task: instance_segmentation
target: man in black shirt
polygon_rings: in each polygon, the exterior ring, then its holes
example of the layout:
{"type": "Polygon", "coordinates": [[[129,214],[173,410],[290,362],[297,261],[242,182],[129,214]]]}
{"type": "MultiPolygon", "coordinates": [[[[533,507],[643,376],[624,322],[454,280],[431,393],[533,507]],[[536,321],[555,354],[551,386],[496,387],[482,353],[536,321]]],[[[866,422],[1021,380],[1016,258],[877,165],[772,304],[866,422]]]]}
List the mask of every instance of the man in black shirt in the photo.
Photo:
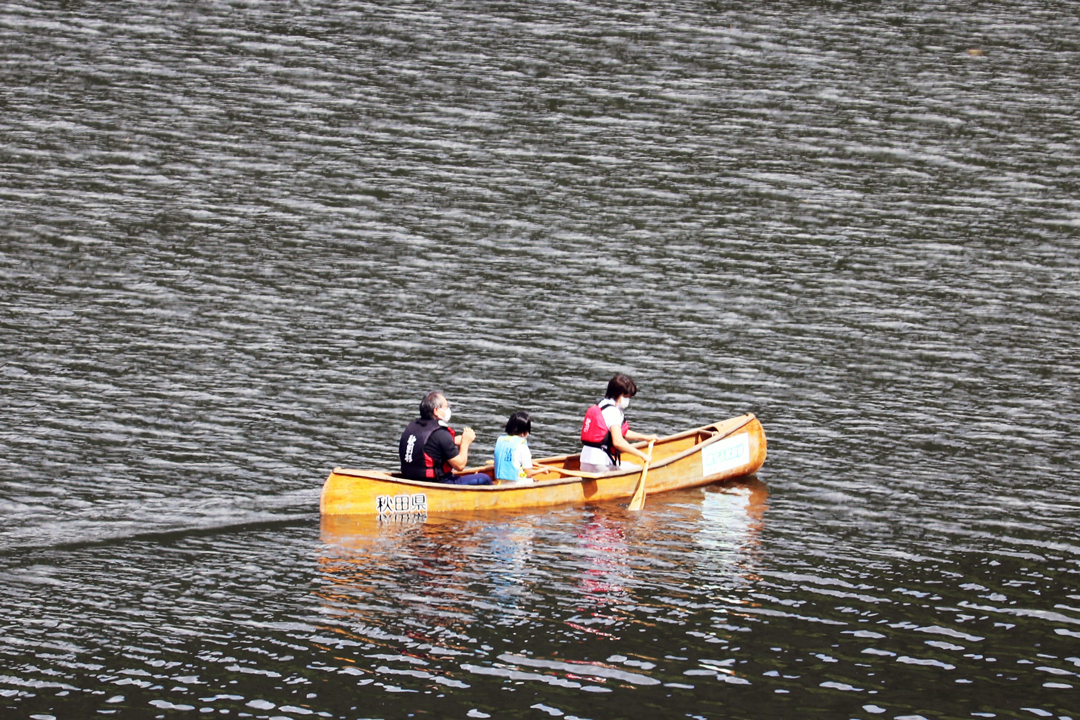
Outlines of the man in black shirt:
{"type": "Polygon", "coordinates": [[[431,392],[426,395],[420,404],[420,418],[409,424],[402,435],[399,444],[399,455],[401,462],[401,474],[407,479],[465,485],[492,485],[492,477],[484,473],[477,473],[466,475],[454,475],[453,471],[461,471],[468,465],[468,449],[475,439],[475,432],[469,427],[464,428],[460,437],[456,437],[454,430],[447,424],[452,415],[447,400],[440,392],[431,392]]]}

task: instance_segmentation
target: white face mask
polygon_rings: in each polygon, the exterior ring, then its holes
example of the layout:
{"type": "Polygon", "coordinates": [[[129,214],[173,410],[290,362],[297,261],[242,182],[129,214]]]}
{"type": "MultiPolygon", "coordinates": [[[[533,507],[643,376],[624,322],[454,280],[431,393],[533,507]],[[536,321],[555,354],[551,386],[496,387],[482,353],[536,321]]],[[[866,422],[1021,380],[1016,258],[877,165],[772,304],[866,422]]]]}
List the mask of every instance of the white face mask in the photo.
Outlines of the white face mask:
{"type": "Polygon", "coordinates": [[[623,409],[627,409],[630,404],[630,398],[623,395],[618,402],[618,406],[623,409]]]}
{"type": "Polygon", "coordinates": [[[443,409],[443,416],[441,419],[445,422],[449,422],[452,414],[450,409],[448,406],[443,409]]]}

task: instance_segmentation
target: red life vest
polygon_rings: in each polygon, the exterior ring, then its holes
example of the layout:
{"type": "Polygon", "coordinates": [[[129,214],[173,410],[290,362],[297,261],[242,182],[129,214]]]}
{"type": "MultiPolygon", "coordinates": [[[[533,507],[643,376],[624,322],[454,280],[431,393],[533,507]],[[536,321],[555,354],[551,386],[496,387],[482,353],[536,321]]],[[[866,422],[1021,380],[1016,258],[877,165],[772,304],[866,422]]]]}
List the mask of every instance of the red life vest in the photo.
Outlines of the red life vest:
{"type": "Polygon", "coordinates": [[[428,439],[438,429],[445,428],[453,438],[455,434],[452,428],[442,425],[438,419],[416,419],[404,430],[399,443],[399,455],[401,462],[401,474],[408,479],[433,481],[438,482],[447,475],[452,473],[452,469],[448,462],[443,462],[441,468],[436,468],[434,459],[424,451],[428,439]]]}
{"type": "MultiPolygon", "coordinates": [[[[617,407],[615,401],[610,398],[606,398],[599,403],[590,407],[587,411],[584,418],[580,437],[583,444],[603,450],[612,460],[615,465],[619,464],[621,453],[613,447],[612,442],[611,431],[603,416],[603,410],[607,407],[617,407]]],[[[625,420],[622,426],[622,433],[624,437],[630,425],[625,420]]]]}

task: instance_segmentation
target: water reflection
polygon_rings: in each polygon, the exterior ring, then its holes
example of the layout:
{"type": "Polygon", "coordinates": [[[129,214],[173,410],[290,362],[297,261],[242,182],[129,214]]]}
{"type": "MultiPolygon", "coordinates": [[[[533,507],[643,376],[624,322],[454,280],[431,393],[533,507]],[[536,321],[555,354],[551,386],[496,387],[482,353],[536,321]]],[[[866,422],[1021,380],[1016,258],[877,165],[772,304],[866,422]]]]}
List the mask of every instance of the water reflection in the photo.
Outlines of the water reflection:
{"type": "Polygon", "coordinates": [[[323,517],[322,534],[329,550],[319,555],[319,562],[329,586],[325,597],[338,608],[366,615],[368,610],[375,611],[371,619],[378,624],[409,618],[409,634],[421,627],[411,621],[421,617],[439,627],[458,630],[471,620],[471,596],[467,589],[476,577],[472,561],[483,541],[480,533],[459,522],[441,521],[406,523],[384,522],[371,518],[339,518],[323,517]]]}
{"type": "Polygon", "coordinates": [[[764,527],[769,495],[768,487],[756,477],[736,484],[706,488],[702,512],[703,521],[701,530],[692,538],[701,551],[701,573],[713,583],[736,576],[748,581],[757,579],[754,568],[759,556],[760,537],[764,527]]]}
{"type": "Polygon", "coordinates": [[[634,685],[660,683],[657,648],[641,649],[641,638],[663,627],[685,625],[688,606],[726,602],[711,596],[713,588],[731,589],[753,580],[753,556],[764,521],[768,492],[764,483],[753,479],[704,490],[685,491],[652,498],[646,511],[635,515],[618,505],[430,518],[425,522],[387,522],[368,517],[323,517],[321,527],[322,544],[317,561],[322,580],[315,593],[328,617],[328,629],[360,647],[354,661],[379,675],[388,655],[424,660],[429,678],[437,667],[444,681],[469,682],[468,676],[495,674],[523,681],[568,683],[595,692],[634,667],[634,685]]]}
{"type": "Polygon", "coordinates": [[[579,587],[584,594],[595,597],[606,603],[618,601],[618,596],[625,593],[626,580],[629,573],[626,523],[624,517],[608,515],[606,511],[597,511],[590,514],[576,534],[576,543],[583,555],[585,562],[584,572],[580,576],[579,587]]]}
{"type": "Polygon", "coordinates": [[[566,625],[574,630],[610,638],[618,637],[613,632],[626,625],[626,616],[615,609],[632,601],[626,587],[632,583],[633,575],[627,543],[627,518],[622,511],[605,508],[589,512],[575,533],[573,547],[580,557],[575,578],[576,614],[565,621],[566,625]]]}
{"type": "Polygon", "coordinates": [[[497,514],[462,514],[401,522],[365,516],[322,516],[319,564],[331,586],[331,597],[376,594],[382,583],[408,579],[412,589],[449,588],[447,578],[459,580],[459,588],[477,580],[490,588],[490,597],[514,609],[523,596],[543,589],[530,583],[542,571],[560,570],[572,584],[574,596],[596,608],[630,601],[635,590],[649,587],[635,572],[658,558],[677,560],[679,566],[693,562],[695,575],[705,571],[714,580],[732,574],[745,578],[752,577],[752,555],[760,540],[769,495],[767,486],[756,478],[650,499],[650,508],[640,515],[631,515],[620,505],[554,510],[529,510],[497,514]],[[535,552],[538,542],[546,552],[535,552]]]}
{"type": "Polygon", "coordinates": [[[497,524],[491,527],[488,553],[492,560],[493,568],[491,572],[492,590],[491,599],[501,606],[502,612],[522,611],[527,607],[531,596],[531,591],[522,579],[531,561],[536,530],[531,524],[497,524]]]}

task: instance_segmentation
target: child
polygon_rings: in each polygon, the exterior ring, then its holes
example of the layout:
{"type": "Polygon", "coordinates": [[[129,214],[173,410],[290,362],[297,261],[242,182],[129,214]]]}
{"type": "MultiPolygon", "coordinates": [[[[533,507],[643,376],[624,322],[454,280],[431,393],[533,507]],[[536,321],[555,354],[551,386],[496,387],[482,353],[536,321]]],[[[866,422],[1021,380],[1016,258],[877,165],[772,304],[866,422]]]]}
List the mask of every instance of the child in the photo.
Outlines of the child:
{"type": "Polygon", "coordinates": [[[506,434],[498,438],[495,447],[495,475],[498,480],[520,482],[533,482],[531,476],[544,471],[544,468],[533,468],[531,453],[526,439],[531,430],[531,418],[527,412],[519,411],[511,415],[505,427],[506,434]]]}

